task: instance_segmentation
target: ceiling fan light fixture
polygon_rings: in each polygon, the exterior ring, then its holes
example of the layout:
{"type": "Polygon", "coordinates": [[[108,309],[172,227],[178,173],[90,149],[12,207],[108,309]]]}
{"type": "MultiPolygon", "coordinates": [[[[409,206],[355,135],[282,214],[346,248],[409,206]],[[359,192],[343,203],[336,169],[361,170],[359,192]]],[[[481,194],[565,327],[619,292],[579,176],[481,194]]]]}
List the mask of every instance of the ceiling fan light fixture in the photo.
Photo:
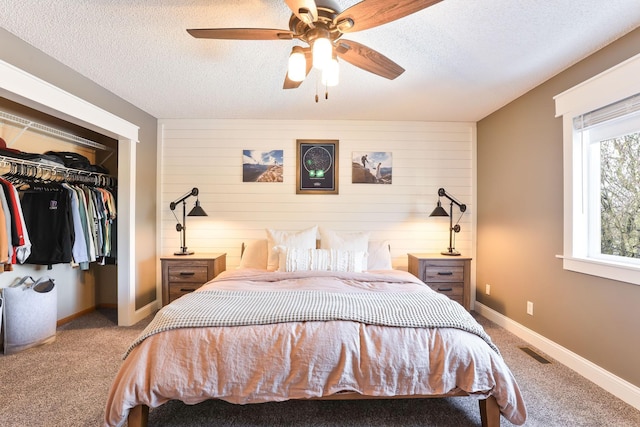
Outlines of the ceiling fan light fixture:
{"type": "Polygon", "coordinates": [[[322,70],[322,84],[329,87],[337,86],[339,82],[339,64],[337,58],[333,58],[322,70]]]}
{"type": "MultiPolygon", "coordinates": [[[[346,33],[357,32],[390,23],[429,7],[443,0],[397,0],[393,1],[373,0],[359,0],[351,6],[343,8],[342,3],[334,0],[283,0],[291,13],[289,20],[288,30],[267,28],[213,28],[187,29],[188,34],[196,38],[226,40],[296,40],[295,44],[304,43],[303,50],[305,58],[305,74],[302,78],[300,68],[301,58],[296,55],[291,55],[282,89],[297,89],[313,67],[321,71],[332,59],[334,54],[352,65],[365,71],[390,80],[397,78],[405,71],[401,66],[375,50],[355,41],[340,38],[346,33]]],[[[323,80],[329,84],[337,82],[337,67],[333,65],[334,69],[328,72],[323,80]]],[[[319,75],[318,84],[323,77],[319,75]]]]}
{"type": "Polygon", "coordinates": [[[304,80],[306,76],[306,58],[303,50],[301,46],[294,46],[289,57],[288,62],[288,78],[293,81],[300,82],[304,80]]]}
{"type": "Polygon", "coordinates": [[[313,63],[313,67],[317,69],[322,70],[326,64],[327,64],[332,60],[333,52],[333,47],[329,37],[328,30],[327,35],[318,37],[313,40],[312,47],[313,63]]]}

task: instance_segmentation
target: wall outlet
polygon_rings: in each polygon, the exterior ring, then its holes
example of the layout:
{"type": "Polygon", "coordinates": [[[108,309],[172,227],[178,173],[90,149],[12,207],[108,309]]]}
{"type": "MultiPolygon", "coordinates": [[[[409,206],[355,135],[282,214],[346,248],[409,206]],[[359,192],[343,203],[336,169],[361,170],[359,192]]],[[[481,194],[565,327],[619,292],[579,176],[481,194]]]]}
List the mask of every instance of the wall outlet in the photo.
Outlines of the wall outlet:
{"type": "Polygon", "coordinates": [[[534,305],[533,302],[529,301],[527,301],[527,308],[526,310],[527,314],[533,316],[533,309],[534,305]]]}
{"type": "Polygon", "coordinates": [[[486,295],[490,295],[491,291],[491,286],[490,284],[486,284],[485,287],[485,291],[486,295]]]}

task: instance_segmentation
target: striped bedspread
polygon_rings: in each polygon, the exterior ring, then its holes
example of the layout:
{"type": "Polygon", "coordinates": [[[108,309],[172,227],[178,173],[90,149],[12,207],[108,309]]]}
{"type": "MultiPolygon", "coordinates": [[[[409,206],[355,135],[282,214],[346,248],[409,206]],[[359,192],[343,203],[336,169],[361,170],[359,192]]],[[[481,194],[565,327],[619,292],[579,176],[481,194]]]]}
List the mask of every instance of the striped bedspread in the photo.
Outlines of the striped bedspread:
{"type": "Polygon", "coordinates": [[[495,352],[500,352],[485,332],[462,306],[435,292],[425,291],[416,292],[348,293],[306,290],[266,292],[257,291],[202,290],[182,297],[161,309],[152,321],[126,351],[124,358],[138,345],[148,337],[164,331],[181,328],[216,327],[258,325],[291,322],[326,321],[352,321],[374,325],[410,328],[455,328],[472,333],[482,338],[495,352]]]}

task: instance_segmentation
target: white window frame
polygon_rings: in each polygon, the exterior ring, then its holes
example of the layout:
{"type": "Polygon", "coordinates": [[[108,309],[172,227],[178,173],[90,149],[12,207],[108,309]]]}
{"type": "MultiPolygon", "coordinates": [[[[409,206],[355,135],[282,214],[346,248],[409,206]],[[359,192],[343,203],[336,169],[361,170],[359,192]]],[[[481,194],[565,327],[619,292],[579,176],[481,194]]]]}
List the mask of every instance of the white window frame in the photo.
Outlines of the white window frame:
{"type": "Polygon", "coordinates": [[[640,55],[636,55],[628,60],[554,97],[556,108],[556,117],[563,117],[563,139],[564,241],[562,258],[564,269],[615,280],[640,285],[640,266],[629,263],[623,263],[603,257],[597,258],[588,256],[586,236],[586,216],[583,212],[583,182],[586,178],[582,168],[583,161],[581,143],[574,135],[573,118],[640,93],[640,55]]]}

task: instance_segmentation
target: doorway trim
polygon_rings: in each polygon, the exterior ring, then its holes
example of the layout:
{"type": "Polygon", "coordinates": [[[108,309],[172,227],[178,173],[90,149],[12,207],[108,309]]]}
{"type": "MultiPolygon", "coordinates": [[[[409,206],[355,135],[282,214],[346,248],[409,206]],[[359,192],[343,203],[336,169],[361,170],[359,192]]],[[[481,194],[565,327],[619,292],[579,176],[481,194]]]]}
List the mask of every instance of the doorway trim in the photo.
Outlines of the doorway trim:
{"type": "Polygon", "coordinates": [[[58,118],[94,131],[118,140],[118,243],[117,247],[118,255],[118,325],[123,326],[130,326],[154,312],[158,304],[154,301],[136,310],[136,276],[135,243],[136,145],[138,141],[139,127],[123,119],[10,64],[0,60],[0,96],[58,118]]]}

